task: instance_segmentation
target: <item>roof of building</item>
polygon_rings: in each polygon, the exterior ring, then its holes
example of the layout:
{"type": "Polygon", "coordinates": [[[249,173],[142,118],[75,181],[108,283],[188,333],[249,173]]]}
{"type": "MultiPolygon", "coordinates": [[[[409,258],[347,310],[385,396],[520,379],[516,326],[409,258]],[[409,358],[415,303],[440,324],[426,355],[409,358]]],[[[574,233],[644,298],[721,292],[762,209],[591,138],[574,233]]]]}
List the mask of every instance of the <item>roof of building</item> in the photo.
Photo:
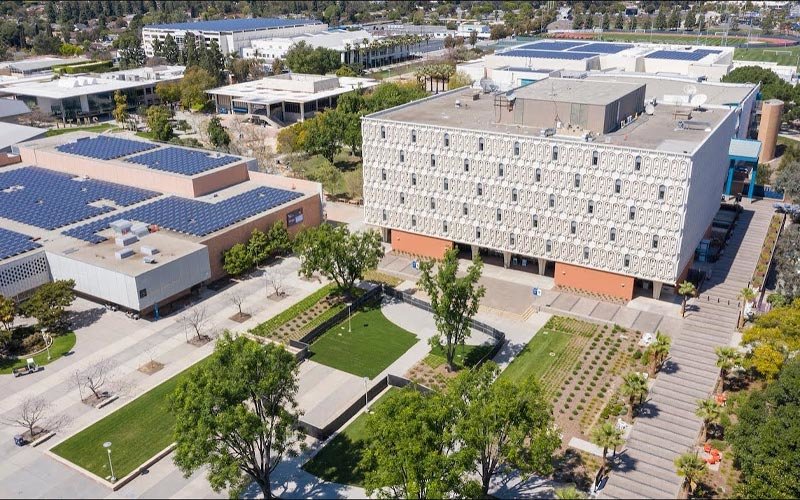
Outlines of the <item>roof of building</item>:
{"type": "Polygon", "coordinates": [[[90,62],[90,59],[83,57],[68,58],[50,57],[41,57],[43,58],[30,59],[3,63],[1,67],[6,67],[14,71],[25,72],[49,69],[55,66],[65,64],[74,64],[90,62]]]}
{"type": "Polygon", "coordinates": [[[8,123],[0,122],[0,150],[3,150],[13,145],[44,135],[48,131],[45,129],[8,123]]]}
{"type": "Polygon", "coordinates": [[[369,78],[328,76],[324,75],[311,75],[291,73],[262,78],[258,80],[225,86],[209,90],[207,94],[213,94],[230,96],[237,101],[258,104],[268,104],[284,102],[308,102],[349,92],[360,88],[365,89],[378,85],[378,81],[369,78]]]}
{"type": "Polygon", "coordinates": [[[760,141],[756,140],[737,139],[733,138],[730,143],[728,155],[733,158],[748,161],[758,162],[759,153],[762,145],[760,141]]]}
{"type": "Polygon", "coordinates": [[[366,39],[371,41],[375,38],[371,33],[364,30],[348,31],[350,30],[332,30],[306,34],[290,37],[275,37],[253,40],[251,43],[254,48],[278,41],[290,45],[301,41],[305,42],[313,47],[320,47],[343,51],[346,44],[361,43],[366,39]]]}
{"type": "Polygon", "coordinates": [[[273,29],[314,24],[324,24],[320,21],[312,19],[256,18],[247,18],[245,19],[230,19],[176,23],[146,25],[144,29],[179,30],[206,31],[207,32],[229,32],[273,29]]]}
{"type": "Polygon", "coordinates": [[[0,118],[6,118],[20,115],[28,113],[32,110],[23,101],[14,99],[0,98],[0,118]]]}
{"type": "Polygon", "coordinates": [[[165,66],[153,68],[141,68],[134,70],[104,73],[91,76],[71,76],[43,82],[30,82],[23,84],[12,84],[3,88],[2,92],[7,94],[60,99],[134,88],[161,81],[177,80],[182,78],[185,67],[181,66],[165,66]]]}
{"type": "Polygon", "coordinates": [[[643,86],[641,83],[627,82],[621,82],[615,85],[598,85],[579,79],[547,78],[544,83],[526,85],[513,91],[517,98],[558,102],[569,102],[578,104],[603,105],[613,102],[627,95],[631,92],[643,86]]]}

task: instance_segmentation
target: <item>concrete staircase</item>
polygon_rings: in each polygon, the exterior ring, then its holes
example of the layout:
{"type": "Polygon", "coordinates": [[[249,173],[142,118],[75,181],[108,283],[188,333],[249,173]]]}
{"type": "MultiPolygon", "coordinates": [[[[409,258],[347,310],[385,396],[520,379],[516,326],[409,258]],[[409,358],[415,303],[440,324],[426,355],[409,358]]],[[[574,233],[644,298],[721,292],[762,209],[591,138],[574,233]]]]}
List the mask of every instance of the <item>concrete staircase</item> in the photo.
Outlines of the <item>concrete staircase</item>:
{"type": "Polygon", "coordinates": [[[683,481],[675,472],[674,459],[694,446],[702,429],[702,422],[694,414],[697,400],[708,398],[714,389],[719,373],[716,363],[715,347],[730,344],[739,316],[739,292],[748,286],[757,262],[773,211],[769,204],[763,201],[747,207],[736,226],[724,254],[714,265],[711,277],[703,285],[698,297],[690,301],[681,334],[673,340],[670,357],[658,377],[634,425],[624,451],[620,455],[607,484],[600,494],[600,498],[677,498],[683,481]]]}

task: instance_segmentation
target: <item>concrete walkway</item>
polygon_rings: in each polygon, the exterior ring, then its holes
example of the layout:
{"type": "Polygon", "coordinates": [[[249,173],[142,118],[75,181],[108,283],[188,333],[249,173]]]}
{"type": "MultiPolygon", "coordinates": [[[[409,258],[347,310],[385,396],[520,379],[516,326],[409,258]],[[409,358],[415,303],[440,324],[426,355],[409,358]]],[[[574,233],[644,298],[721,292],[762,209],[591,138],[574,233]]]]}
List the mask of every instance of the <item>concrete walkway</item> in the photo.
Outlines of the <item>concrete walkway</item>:
{"type": "Polygon", "coordinates": [[[669,360],[656,380],[649,399],[635,423],[625,449],[620,455],[616,469],[600,495],[605,498],[677,498],[684,480],[675,473],[674,459],[694,446],[702,428],[702,422],[694,415],[697,400],[708,398],[714,389],[720,372],[716,365],[715,347],[730,344],[735,332],[739,309],[738,296],[740,290],[749,286],[773,212],[769,201],[759,201],[745,207],[722,257],[713,266],[711,279],[704,283],[698,298],[691,300],[681,334],[674,338],[669,360]]]}

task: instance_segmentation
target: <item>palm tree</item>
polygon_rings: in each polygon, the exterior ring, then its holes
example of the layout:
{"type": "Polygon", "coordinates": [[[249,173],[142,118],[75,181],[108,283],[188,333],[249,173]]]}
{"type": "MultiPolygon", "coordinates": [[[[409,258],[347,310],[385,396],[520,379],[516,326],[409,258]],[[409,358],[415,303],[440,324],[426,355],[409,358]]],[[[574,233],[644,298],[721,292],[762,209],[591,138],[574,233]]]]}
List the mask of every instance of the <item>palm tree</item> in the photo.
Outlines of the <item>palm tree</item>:
{"type": "Polygon", "coordinates": [[[728,346],[722,346],[715,349],[717,356],[716,366],[720,368],[720,374],[722,382],[722,389],[725,390],[726,382],[728,376],[731,370],[742,363],[743,359],[742,355],[736,348],[728,346]]]}
{"type": "Polygon", "coordinates": [[[718,423],[722,413],[720,408],[716,401],[712,398],[708,399],[697,401],[697,408],[695,412],[695,415],[703,420],[703,439],[706,439],[710,425],[718,423]]]}
{"type": "Polygon", "coordinates": [[[747,303],[752,301],[756,298],[756,294],[751,288],[747,287],[741,290],[738,297],[742,300],[741,311],[741,325],[742,327],[746,320],[744,313],[747,303]]]}
{"type": "Polygon", "coordinates": [[[628,374],[624,377],[621,389],[622,394],[628,397],[631,413],[631,417],[633,417],[635,405],[637,406],[642,403],[648,392],[647,380],[644,375],[640,373],[633,372],[628,374]]]}
{"type": "Polygon", "coordinates": [[[603,457],[599,477],[603,477],[606,469],[607,461],[607,453],[609,448],[613,449],[614,456],[616,453],[616,448],[624,443],[623,432],[615,427],[612,423],[607,422],[595,428],[591,435],[592,442],[603,449],[602,455],[603,457]]]}
{"type": "Polygon", "coordinates": [[[578,490],[576,486],[573,485],[561,488],[555,490],[555,498],[562,500],[566,500],[583,499],[587,496],[579,490],[578,490]]]}
{"type": "Polygon", "coordinates": [[[681,311],[682,317],[685,317],[685,313],[687,301],[689,296],[696,296],[697,290],[694,284],[688,281],[684,281],[679,284],[678,292],[682,297],[681,311]]]}
{"type": "Polygon", "coordinates": [[[650,360],[652,364],[650,369],[654,373],[659,371],[668,357],[671,345],[671,338],[660,332],[656,332],[656,338],[647,349],[645,353],[646,358],[650,360]]]}
{"type": "Polygon", "coordinates": [[[697,483],[705,475],[706,469],[706,465],[704,461],[698,457],[696,453],[685,453],[675,459],[674,464],[678,475],[684,477],[690,496],[693,492],[697,483]]]}

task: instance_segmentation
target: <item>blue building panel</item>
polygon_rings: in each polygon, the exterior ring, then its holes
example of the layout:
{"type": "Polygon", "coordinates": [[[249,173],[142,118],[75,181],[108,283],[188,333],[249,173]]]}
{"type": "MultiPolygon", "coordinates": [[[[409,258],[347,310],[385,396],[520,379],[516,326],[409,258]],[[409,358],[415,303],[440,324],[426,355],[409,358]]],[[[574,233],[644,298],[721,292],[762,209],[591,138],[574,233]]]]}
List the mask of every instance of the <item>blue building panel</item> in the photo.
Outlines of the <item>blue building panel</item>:
{"type": "Polygon", "coordinates": [[[153,169],[191,176],[235,162],[240,158],[232,156],[207,153],[202,151],[190,150],[174,147],[168,147],[124,159],[125,161],[146,166],[153,169]]]}
{"type": "Polygon", "coordinates": [[[38,243],[34,242],[31,237],[20,233],[5,229],[0,228],[0,260],[19,255],[31,250],[42,247],[38,243]]]}
{"type": "Polygon", "coordinates": [[[569,49],[567,50],[571,52],[574,51],[598,53],[603,54],[615,54],[633,47],[633,45],[629,44],[605,43],[591,43],[583,45],[577,48],[569,49]]]}
{"type": "Polygon", "coordinates": [[[0,216],[12,220],[44,229],[52,230],[115,210],[114,207],[101,203],[105,200],[124,207],[158,196],[156,192],[95,180],[86,179],[37,167],[26,167],[0,173],[0,216]]]}
{"type": "Polygon", "coordinates": [[[302,193],[267,187],[259,187],[217,203],[212,203],[172,196],[65,231],[62,234],[93,243],[100,243],[106,239],[96,233],[108,228],[113,221],[123,219],[154,225],[177,232],[200,237],[213,233],[256,215],[273,209],[301,197],[302,193]]]}
{"type": "Polygon", "coordinates": [[[584,46],[588,44],[588,42],[558,41],[539,41],[527,44],[516,47],[518,49],[547,50],[562,51],[584,46]]]}
{"type": "Polygon", "coordinates": [[[146,25],[145,28],[177,30],[187,30],[217,32],[230,32],[254,30],[274,29],[295,26],[315,24],[321,24],[319,21],[311,19],[292,19],[270,18],[249,18],[245,19],[230,19],[164,24],[146,25]]]}
{"type": "Polygon", "coordinates": [[[82,138],[74,142],[61,145],[56,148],[60,152],[102,160],[108,160],[130,155],[157,148],[158,146],[154,144],[145,142],[106,136],[98,136],[91,138],[82,138]]]}
{"type": "Polygon", "coordinates": [[[509,51],[497,54],[499,55],[515,57],[551,59],[568,60],[582,60],[597,56],[597,53],[572,52],[558,51],[533,50],[525,49],[514,49],[509,51]]]}
{"type": "Polygon", "coordinates": [[[699,49],[694,51],[682,51],[660,50],[651,53],[645,56],[645,58],[654,59],[666,59],[690,61],[698,61],[710,54],[717,54],[722,51],[707,49],[699,49]]]}

